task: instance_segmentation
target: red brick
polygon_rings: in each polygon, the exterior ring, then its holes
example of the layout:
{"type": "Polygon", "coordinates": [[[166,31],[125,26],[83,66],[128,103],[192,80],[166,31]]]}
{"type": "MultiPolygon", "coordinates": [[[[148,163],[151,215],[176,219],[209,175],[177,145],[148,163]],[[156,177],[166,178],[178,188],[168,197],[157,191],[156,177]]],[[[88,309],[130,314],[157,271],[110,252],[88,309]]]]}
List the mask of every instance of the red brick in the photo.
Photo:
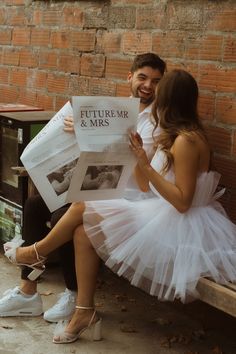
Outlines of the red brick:
{"type": "Polygon", "coordinates": [[[24,67],[25,66],[29,68],[36,67],[38,67],[38,54],[30,51],[31,50],[21,50],[20,53],[20,65],[24,67]]]}
{"type": "Polygon", "coordinates": [[[5,84],[9,83],[9,69],[6,67],[0,67],[0,82],[1,84],[5,84]]]}
{"type": "Polygon", "coordinates": [[[43,13],[44,12],[38,9],[34,9],[33,12],[32,20],[32,24],[36,26],[41,25],[42,21],[43,13]]]}
{"type": "Polygon", "coordinates": [[[222,179],[221,183],[227,187],[228,188],[236,188],[236,161],[233,160],[226,157],[219,156],[215,156],[214,159],[214,164],[216,168],[216,170],[222,174],[222,179]]]}
{"type": "Polygon", "coordinates": [[[36,70],[32,70],[28,76],[28,78],[27,87],[29,88],[31,87],[38,90],[41,89],[45,89],[45,88],[47,84],[47,76],[48,76],[47,72],[44,72],[36,70]]]}
{"type": "Polygon", "coordinates": [[[25,9],[23,8],[15,8],[11,7],[9,12],[8,13],[8,25],[15,26],[20,26],[27,25],[28,19],[27,21],[27,17],[25,14],[25,9]]]}
{"type": "Polygon", "coordinates": [[[74,26],[75,26],[78,28],[83,27],[83,21],[84,17],[83,16],[83,12],[80,8],[72,7],[71,3],[70,6],[65,7],[63,10],[63,21],[65,25],[74,26]]]}
{"type": "Polygon", "coordinates": [[[53,32],[51,35],[51,43],[53,48],[55,48],[64,49],[69,48],[70,41],[69,40],[69,33],[68,33],[65,31],[61,31],[59,32],[53,32]]]}
{"type": "Polygon", "coordinates": [[[0,30],[0,45],[6,45],[11,43],[11,39],[12,31],[9,27],[9,29],[5,30],[7,29],[3,30],[0,30]]]}
{"type": "Polygon", "coordinates": [[[17,102],[18,97],[19,93],[18,89],[16,87],[8,86],[2,86],[4,87],[0,87],[0,93],[1,101],[4,102],[9,103],[13,103],[17,102]]]}
{"type": "Polygon", "coordinates": [[[70,99],[69,95],[68,97],[64,97],[56,96],[55,101],[55,111],[59,111],[70,99]]]}
{"type": "Polygon", "coordinates": [[[17,46],[26,46],[30,44],[30,38],[31,30],[27,28],[23,27],[24,28],[14,28],[13,31],[12,44],[17,46]]]}
{"type": "Polygon", "coordinates": [[[25,5],[25,0],[5,0],[6,4],[9,5],[25,5]]]}
{"type": "Polygon", "coordinates": [[[128,71],[129,73],[132,64],[132,60],[116,59],[111,58],[106,60],[106,69],[105,74],[106,78],[115,78],[123,80],[127,79],[128,71]]]}
{"type": "Polygon", "coordinates": [[[123,34],[122,41],[122,48],[124,53],[137,54],[143,53],[144,52],[148,52],[152,50],[152,34],[148,32],[144,32],[137,31],[133,32],[126,32],[123,34]]]}
{"type": "Polygon", "coordinates": [[[169,31],[171,32],[161,33],[154,33],[152,37],[152,50],[158,54],[162,57],[180,57],[182,58],[184,54],[186,33],[184,32],[178,31],[169,31]]]}
{"type": "MultiPolygon", "coordinates": [[[[136,18],[136,8],[133,6],[116,6],[111,8],[109,8],[109,15],[107,20],[108,24],[108,28],[117,29],[124,29],[126,30],[135,28],[136,18]]],[[[104,12],[105,18],[107,14],[104,12]]],[[[103,26],[99,26],[97,27],[101,27],[103,26]]]]}
{"type": "Polygon", "coordinates": [[[83,54],[81,60],[81,75],[85,76],[98,77],[102,77],[104,72],[105,62],[105,58],[104,56],[100,54],[96,55],[88,54],[83,54]]]}
{"type": "Polygon", "coordinates": [[[61,25],[62,15],[60,7],[58,10],[56,10],[47,8],[47,10],[42,12],[42,24],[50,26],[50,27],[58,25],[61,25]]]}
{"type": "Polygon", "coordinates": [[[125,84],[117,83],[116,88],[116,96],[122,97],[126,97],[130,96],[130,87],[129,83],[123,83],[125,84]]]}
{"type": "Polygon", "coordinates": [[[224,155],[230,155],[231,153],[231,138],[232,132],[231,130],[220,127],[212,126],[209,126],[205,127],[209,141],[211,148],[214,152],[220,153],[224,155]]]}
{"type": "Polygon", "coordinates": [[[161,23],[163,19],[163,8],[161,7],[151,7],[149,8],[137,8],[137,10],[136,29],[139,30],[156,29],[161,27],[161,23]]]}
{"type": "Polygon", "coordinates": [[[226,97],[219,96],[217,97],[216,98],[216,119],[224,123],[231,124],[236,124],[236,98],[234,97],[230,97],[224,96],[226,97]]]}
{"type": "Polygon", "coordinates": [[[72,45],[72,49],[76,49],[78,51],[93,51],[95,48],[95,32],[93,31],[91,32],[72,32],[71,35],[72,45]]]}
{"type": "Polygon", "coordinates": [[[91,79],[90,82],[90,94],[92,95],[111,96],[115,96],[116,88],[115,82],[103,79],[91,79]]]}
{"type": "Polygon", "coordinates": [[[187,40],[186,41],[186,57],[187,59],[210,60],[219,60],[219,62],[222,58],[222,51],[223,37],[220,35],[210,35],[204,36],[197,34],[193,36],[189,36],[187,40]]]}
{"type": "Polygon", "coordinates": [[[46,51],[42,52],[41,51],[39,58],[39,68],[48,69],[56,69],[58,64],[58,56],[56,52],[46,51]]]}
{"type": "Polygon", "coordinates": [[[23,104],[36,106],[36,99],[37,95],[35,91],[29,90],[22,90],[21,88],[19,95],[19,97],[18,102],[23,104]]]}
{"type": "Polygon", "coordinates": [[[221,68],[217,76],[217,91],[224,92],[235,93],[235,89],[236,85],[235,86],[236,80],[236,68],[226,67],[225,68],[221,68]]]}
{"type": "Polygon", "coordinates": [[[67,93],[68,89],[68,85],[69,81],[68,77],[63,75],[59,75],[49,74],[48,77],[47,87],[49,92],[58,93],[67,93]]]}
{"type": "Polygon", "coordinates": [[[165,18],[165,28],[168,28],[168,30],[176,30],[193,31],[202,30],[202,26],[203,8],[202,4],[198,1],[190,2],[171,1],[173,2],[168,2],[167,11],[165,18]]]}
{"type": "Polygon", "coordinates": [[[69,91],[68,93],[72,96],[80,95],[82,96],[86,96],[90,95],[90,78],[86,77],[82,77],[78,75],[71,75],[70,80],[70,86],[69,91]]]}
{"type": "Polygon", "coordinates": [[[50,42],[50,32],[49,30],[37,29],[33,28],[35,29],[32,29],[31,38],[31,45],[34,46],[49,46],[50,42]]]}
{"type": "Polygon", "coordinates": [[[205,64],[207,65],[202,65],[200,66],[199,75],[199,84],[200,88],[205,89],[207,89],[213,91],[217,91],[217,76],[219,73],[220,68],[219,68],[214,64],[205,64]]]}
{"type": "Polygon", "coordinates": [[[18,69],[12,69],[10,73],[10,76],[9,83],[13,85],[26,87],[27,81],[27,74],[28,74],[26,70],[18,69]]]}
{"type": "Polygon", "coordinates": [[[59,71],[61,71],[73,73],[79,73],[80,69],[80,57],[79,55],[65,54],[61,54],[59,57],[59,62],[58,67],[59,71]]]}
{"type": "Polygon", "coordinates": [[[227,31],[236,31],[236,12],[235,5],[232,9],[226,2],[225,9],[219,8],[218,9],[219,4],[216,4],[216,11],[211,14],[211,18],[208,25],[208,29],[210,30],[227,31]]]}
{"type": "Polygon", "coordinates": [[[198,108],[200,118],[206,120],[212,121],[214,118],[215,99],[215,95],[207,94],[200,93],[199,97],[198,108]]]}
{"type": "Polygon", "coordinates": [[[236,38],[232,37],[234,36],[230,36],[226,38],[225,38],[223,54],[223,60],[226,62],[231,62],[235,63],[236,61],[236,38]]]}
{"type": "Polygon", "coordinates": [[[236,158],[236,131],[234,131],[233,136],[233,154],[236,158]]]}
{"type": "Polygon", "coordinates": [[[84,12],[84,19],[83,28],[90,28],[92,29],[97,28],[95,29],[102,28],[106,28],[111,27],[108,21],[109,21],[109,8],[108,4],[104,6],[104,2],[98,1],[94,1],[92,6],[86,6],[86,8],[84,12]]]}
{"type": "Polygon", "coordinates": [[[97,51],[108,53],[118,53],[120,52],[121,42],[121,35],[120,33],[110,32],[105,32],[101,33],[98,33],[97,37],[97,41],[96,48],[99,50],[97,51]]]}
{"type": "Polygon", "coordinates": [[[126,6],[128,2],[129,5],[133,4],[134,5],[151,5],[153,4],[153,0],[127,0],[129,1],[125,0],[111,0],[111,4],[114,5],[120,5],[124,4],[122,5],[126,6]]]}
{"type": "Polygon", "coordinates": [[[219,65],[212,64],[208,64],[206,65],[200,65],[199,76],[200,74],[199,83],[201,87],[202,88],[207,89],[218,92],[227,92],[234,93],[235,91],[236,73],[236,68],[224,67],[218,64],[219,65]]]}
{"type": "Polygon", "coordinates": [[[173,60],[170,58],[166,60],[165,59],[165,57],[162,57],[166,62],[167,64],[167,71],[169,72],[172,70],[176,69],[180,69],[188,71],[195,79],[198,83],[199,70],[199,66],[197,62],[195,63],[196,62],[187,61],[185,62],[177,60],[173,60]]]}
{"type": "Polygon", "coordinates": [[[2,63],[5,65],[11,65],[18,66],[19,64],[20,59],[20,55],[19,51],[12,49],[5,49],[3,53],[2,63]]]}
{"type": "Polygon", "coordinates": [[[4,10],[3,6],[1,9],[0,7],[0,25],[2,25],[6,23],[7,17],[7,13],[5,12],[7,12],[5,8],[4,10]]]}
{"type": "Polygon", "coordinates": [[[54,97],[49,95],[49,94],[38,93],[36,99],[36,104],[34,105],[41,107],[45,110],[54,110],[54,97]]]}

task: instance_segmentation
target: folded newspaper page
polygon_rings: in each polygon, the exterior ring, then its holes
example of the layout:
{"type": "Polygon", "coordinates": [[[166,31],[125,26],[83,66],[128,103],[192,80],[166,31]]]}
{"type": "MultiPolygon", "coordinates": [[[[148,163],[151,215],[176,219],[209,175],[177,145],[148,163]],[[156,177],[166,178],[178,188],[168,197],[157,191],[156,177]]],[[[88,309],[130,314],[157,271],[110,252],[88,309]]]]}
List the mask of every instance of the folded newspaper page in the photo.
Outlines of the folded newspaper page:
{"type": "Polygon", "coordinates": [[[64,117],[74,114],[70,102],[67,102],[61,110],[57,112],[39,133],[27,146],[20,157],[22,162],[35,185],[51,212],[66,204],[66,196],[70,181],[78,159],[80,152],[79,146],[75,134],[66,132],[63,130],[64,126],[64,117]]]}
{"type": "Polygon", "coordinates": [[[75,132],[78,140],[81,152],[78,162],[72,177],[66,200],[70,202],[82,200],[113,199],[122,197],[129,178],[135,166],[135,159],[133,154],[129,148],[129,131],[136,131],[138,112],[139,114],[139,99],[135,98],[107,97],[73,97],[72,102],[74,117],[75,132]]]}
{"type": "Polygon", "coordinates": [[[73,97],[72,102],[73,106],[68,102],[62,108],[27,146],[21,156],[21,160],[28,173],[51,212],[68,203],[74,201],[118,198],[122,197],[126,185],[135,164],[135,159],[129,148],[128,134],[132,130],[136,130],[136,126],[139,108],[139,99],[134,98],[102,97],[73,97]],[[73,114],[75,134],[64,131],[64,118],[73,114]]]}

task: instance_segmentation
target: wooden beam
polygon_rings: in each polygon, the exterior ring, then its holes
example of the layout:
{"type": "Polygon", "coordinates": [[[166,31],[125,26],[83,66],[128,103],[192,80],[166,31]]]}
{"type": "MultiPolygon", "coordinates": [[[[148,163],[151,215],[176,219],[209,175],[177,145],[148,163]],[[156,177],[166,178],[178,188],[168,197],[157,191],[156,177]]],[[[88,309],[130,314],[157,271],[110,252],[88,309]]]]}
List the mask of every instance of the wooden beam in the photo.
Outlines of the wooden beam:
{"type": "Polygon", "coordinates": [[[197,289],[200,295],[200,300],[201,300],[227,313],[236,318],[236,286],[229,283],[225,285],[217,284],[212,280],[205,278],[201,278],[198,283],[197,289]]]}

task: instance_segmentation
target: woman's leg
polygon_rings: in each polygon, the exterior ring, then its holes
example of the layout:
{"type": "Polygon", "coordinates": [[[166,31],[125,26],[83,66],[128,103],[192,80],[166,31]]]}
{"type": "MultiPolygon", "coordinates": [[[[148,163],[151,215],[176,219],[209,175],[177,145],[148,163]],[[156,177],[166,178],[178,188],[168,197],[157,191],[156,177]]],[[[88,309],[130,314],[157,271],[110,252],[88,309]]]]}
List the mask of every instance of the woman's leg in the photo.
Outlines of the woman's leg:
{"type": "MultiPolygon", "coordinates": [[[[73,239],[73,234],[76,227],[80,225],[83,221],[84,203],[73,203],[66,213],[62,217],[55,226],[48,234],[46,237],[37,243],[37,251],[40,256],[46,256],[53,251],[67,242],[73,239]]],[[[22,263],[31,264],[36,261],[36,256],[34,247],[30,246],[28,247],[21,247],[17,248],[16,253],[16,259],[18,263],[22,263]]]]}
{"type": "MultiPolygon", "coordinates": [[[[100,259],[93,247],[84,230],[83,225],[81,225],[75,230],[74,235],[75,263],[76,269],[77,283],[79,286],[79,290],[77,300],[77,305],[84,307],[94,307],[94,295],[96,288],[97,275],[98,273],[100,263],[100,259]]],[[[75,334],[79,332],[88,325],[94,312],[93,308],[90,310],[76,309],[74,314],[66,329],[67,333],[75,334]]],[[[60,337],[54,337],[54,340],[60,340],[60,337]]],[[[97,322],[97,317],[95,317],[93,322],[97,322]]]]}

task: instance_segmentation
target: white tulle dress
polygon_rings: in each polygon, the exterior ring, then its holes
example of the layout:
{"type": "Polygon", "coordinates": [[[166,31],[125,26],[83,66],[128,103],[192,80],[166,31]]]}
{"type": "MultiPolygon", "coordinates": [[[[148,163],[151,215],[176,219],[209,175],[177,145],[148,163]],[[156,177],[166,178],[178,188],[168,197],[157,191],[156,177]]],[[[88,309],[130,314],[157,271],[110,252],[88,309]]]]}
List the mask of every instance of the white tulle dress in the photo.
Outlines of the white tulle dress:
{"type": "MultiPolygon", "coordinates": [[[[145,197],[134,200],[122,199],[86,202],[86,209],[84,215],[84,224],[85,230],[98,254],[104,260],[106,265],[119,275],[128,278],[132,285],[142,289],[161,300],[173,300],[178,297],[184,303],[198,297],[196,286],[200,277],[211,277],[217,282],[236,281],[236,226],[227,217],[220,203],[216,201],[220,194],[215,192],[221,175],[216,172],[207,172],[199,174],[192,206],[186,213],[180,213],[169,203],[159,195],[151,184],[151,192],[145,197]]],[[[163,161],[163,153],[157,152],[152,161],[153,168],[160,172],[163,161]]],[[[170,169],[165,178],[174,182],[174,173],[170,169]]]]}

